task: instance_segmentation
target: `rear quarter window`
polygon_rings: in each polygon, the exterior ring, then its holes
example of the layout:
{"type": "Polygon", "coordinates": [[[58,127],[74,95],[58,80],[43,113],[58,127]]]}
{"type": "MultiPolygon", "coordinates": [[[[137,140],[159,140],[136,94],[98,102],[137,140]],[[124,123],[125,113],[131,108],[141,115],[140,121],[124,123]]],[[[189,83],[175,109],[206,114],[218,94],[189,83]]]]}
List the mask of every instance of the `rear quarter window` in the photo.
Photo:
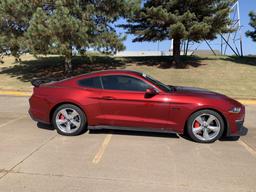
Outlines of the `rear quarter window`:
{"type": "Polygon", "coordinates": [[[94,88],[98,89],[102,89],[102,87],[100,77],[91,77],[93,78],[88,78],[79,80],[78,83],[81,87],[94,88]]]}

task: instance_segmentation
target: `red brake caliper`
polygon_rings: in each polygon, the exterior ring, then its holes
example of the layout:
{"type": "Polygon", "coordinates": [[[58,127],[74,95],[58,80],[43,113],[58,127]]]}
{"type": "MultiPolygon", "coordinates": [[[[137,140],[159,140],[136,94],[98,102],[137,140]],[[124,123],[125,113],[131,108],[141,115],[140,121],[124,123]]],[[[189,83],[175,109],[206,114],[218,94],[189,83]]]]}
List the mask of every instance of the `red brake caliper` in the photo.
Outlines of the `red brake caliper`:
{"type": "Polygon", "coordinates": [[[65,118],[66,117],[62,114],[60,114],[59,119],[64,120],[65,118]]]}
{"type": "Polygon", "coordinates": [[[199,128],[200,127],[200,123],[197,121],[195,121],[194,124],[194,128],[199,128]]]}

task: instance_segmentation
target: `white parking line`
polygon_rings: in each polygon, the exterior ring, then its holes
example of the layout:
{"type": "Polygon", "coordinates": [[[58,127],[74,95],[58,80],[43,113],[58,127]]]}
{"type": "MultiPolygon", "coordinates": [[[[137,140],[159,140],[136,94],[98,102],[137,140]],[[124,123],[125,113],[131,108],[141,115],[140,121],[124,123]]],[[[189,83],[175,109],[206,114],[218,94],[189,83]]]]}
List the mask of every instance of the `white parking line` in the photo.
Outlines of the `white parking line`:
{"type": "Polygon", "coordinates": [[[7,121],[7,122],[0,125],[0,128],[15,122],[20,120],[26,117],[25,115],[18,118],[14,119],[13,119],[9,121],[7,121]]]}
{"type": "Polygon", "coordinates": [[[244,147],[250,154],[256,158],[256,151],[250,146],[246,143],[240,139],[240,140],[237,141],[240,145],[244,147]]]}
{"type": "Polygon", "coordinates": [[[107,147],[111,139],[112,135],[113,134],[108,134],[105,138],[102,144],[97,153],[92,161],[93,164],[98,164],[100,161],[105,151],[105,150],[107,147]]]}

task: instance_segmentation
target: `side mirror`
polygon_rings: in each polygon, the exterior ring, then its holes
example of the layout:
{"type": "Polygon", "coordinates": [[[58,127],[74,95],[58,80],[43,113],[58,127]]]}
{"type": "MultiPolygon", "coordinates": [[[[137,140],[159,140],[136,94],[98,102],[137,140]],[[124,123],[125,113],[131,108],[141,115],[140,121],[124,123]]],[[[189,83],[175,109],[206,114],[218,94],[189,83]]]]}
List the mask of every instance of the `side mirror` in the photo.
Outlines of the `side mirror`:
{"type": "Polygon", "coordinates": [[[147,90],[146,88],[145,97],[147,98],[152,97],[158,94],[158,92],[153,88],[148,88],[147,90]]]}

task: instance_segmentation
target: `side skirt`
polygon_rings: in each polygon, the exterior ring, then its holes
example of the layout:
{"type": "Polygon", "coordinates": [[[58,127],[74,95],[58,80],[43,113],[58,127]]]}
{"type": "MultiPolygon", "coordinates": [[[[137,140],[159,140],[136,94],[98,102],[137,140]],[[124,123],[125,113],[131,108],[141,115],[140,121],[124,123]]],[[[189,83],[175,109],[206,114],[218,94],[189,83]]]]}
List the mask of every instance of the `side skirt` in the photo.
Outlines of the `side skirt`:
{"type": "Polygon", "coordinates": [[[131,127],[126,127],[114,126],[102,125],[98,125],[96,126],[88,126],[88,129],[91,130],[105,130],[103,129],[112,130],[118,130],[133,131],[148,132],[165,133],[170,133],[177,134],[177,132],[169,130],[162,128],[147,128],[131,127]]]}

